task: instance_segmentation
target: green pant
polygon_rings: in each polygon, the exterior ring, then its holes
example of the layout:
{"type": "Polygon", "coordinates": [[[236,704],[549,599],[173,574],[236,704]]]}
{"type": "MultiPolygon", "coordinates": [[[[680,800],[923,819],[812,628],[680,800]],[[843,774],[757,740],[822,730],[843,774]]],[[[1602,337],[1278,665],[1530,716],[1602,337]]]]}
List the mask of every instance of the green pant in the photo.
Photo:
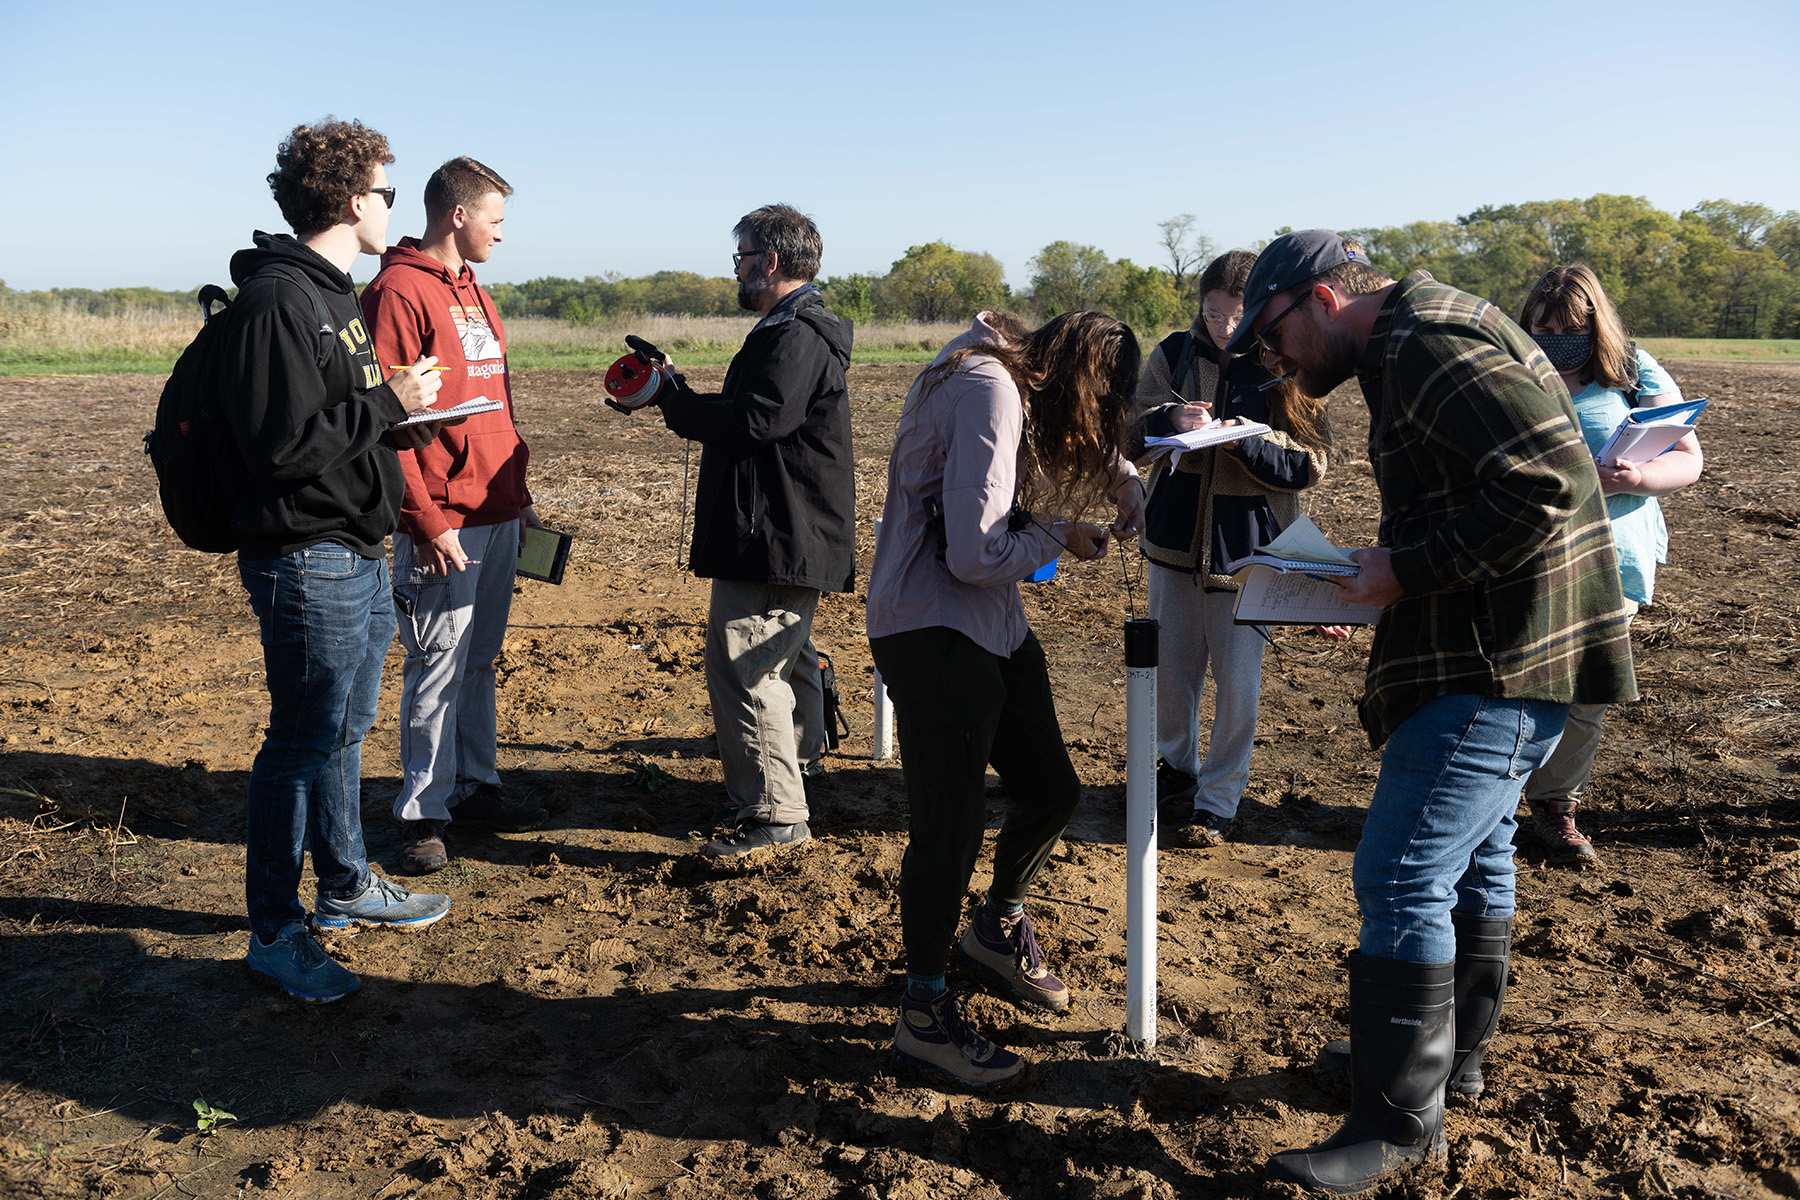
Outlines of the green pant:
{"type": "Polygon", "coordinates": [[[1043,649],[1031,632],[1010,658],[993,655],[956,630],[933,627],[871,640],[871,650],[894,704],[910,812],[910,838],[901,873],[902,925],[908,972],[922,976],[943,973],[986,824],[985,772],[990,763],[1006,785],[1012,799],[995,847],[992,895],[1018,905],[1055,846],[1079,802],[1080,783],[1065,748],[1054,708],[1043,649]]]}

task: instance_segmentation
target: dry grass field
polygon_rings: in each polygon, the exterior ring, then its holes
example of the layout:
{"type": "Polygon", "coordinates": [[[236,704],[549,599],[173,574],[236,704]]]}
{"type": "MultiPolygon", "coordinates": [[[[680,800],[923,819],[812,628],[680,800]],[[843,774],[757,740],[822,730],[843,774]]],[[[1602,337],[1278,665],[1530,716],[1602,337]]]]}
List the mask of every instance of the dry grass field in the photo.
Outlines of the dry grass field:
{"type": "MultiPolygon", "coordinates": [[[[191,309],[145,308],[102,316],[68,308],[0,310],[0,375],[82,374],[167,371],[199,329],[198,305],[191,309]]],[[[623,314],[580,325],[545,317],[525,317],[506,322],[510,360],[515,369],[605,367],[626,351],[624,335],[635,332],[671,354],[681,366],[728,363],[757,319],[753,316],[706,316],[623,314]]],[[[855,359],[859,362],[926,362],[947,341],[968,327],[964,323],[873,322],[856,326],[855,359]]]]}
{"type": "MultiPolygon", "coordinates": [[[[0,381],[0,866],[0,1196],[21,1197],[591,1200],[605,1196],[918,1199],[1263,1197],[1263,1159],[1336,1129],[1349,1089],[1314,1059],[1345,1022],[1343,955],[1357,931],[1348,868],[1377,765],[1354,718],[1368,636],[1337,647],[1297,629],[1274,635],[1250,790],[1226,846],[1161,851],[1159,1044],[1147,1055],[1124,1042],[1123,673],[1119,624],[1144,598],[1131,555],[1071,566],[1027,595],[1085,797],[1031,904],[1042,944],[1078,1000],[1060,1017],[977,997],[973,1017],[1032,1063],[1012,1091],[975,1097],[892,1071],[888,1053],[901,978],[896,883],[908,819],[898,763],[870,761],[870,665],[859,593],[825,600],[816,639],[835,658],[853,727],[815,797],[813,842],[776,859],[721,865],[696,852],[722,792],[699,662],[707,586],[675,567],[685,448],[654,421],[600,409],[593,371],[520,371],[515,385],[540,513],[577,537],[564,586],[521,582],[500,666],[501,769],[554,814],[546,829],[513,835],[450,835],[454,863],[430,882],[453,896],[451,916],[424,933],[367,932],[332,943],[365,986],[346,1002],[309,1010],[258,982],[243,967],[243,785],[266,712],[257,633],[230,560],[181,550],[164,529],[137,445],[162,382],[152,375],[0,381]],[[196,1101],[234,1116],[205,1129],[196,1101]]],[[[1417,1200],[1530,1197],[1795,1197],[1800,1185],[1800,474],[1789,454],[1800,367],[1672,362],[1689,394],[1708,394],[1706,477],[1667,503],[1674,558],[1633,631],[1643,700],[1612,712],[1584,822],[1603,860],[1589,873],[1554,869],[1524,843],[1512,988],[1481,1099],[1449,1111],[1449,1162],[1382,1193],[1417,1200]]],[[[862,578],[908,366],[852,367],[862,578]]],[[[1309,510],[1340,542],[1367,543],[1375,526],[1361,399],[1341,393],[1331,404],[1339,451],[1309,510]]],[[[395,864],[397,647],[365,754],[364,821],[378,870],[395,864]]],[[[1008,802],[993,779],[990,819],[1008,802]]]]}

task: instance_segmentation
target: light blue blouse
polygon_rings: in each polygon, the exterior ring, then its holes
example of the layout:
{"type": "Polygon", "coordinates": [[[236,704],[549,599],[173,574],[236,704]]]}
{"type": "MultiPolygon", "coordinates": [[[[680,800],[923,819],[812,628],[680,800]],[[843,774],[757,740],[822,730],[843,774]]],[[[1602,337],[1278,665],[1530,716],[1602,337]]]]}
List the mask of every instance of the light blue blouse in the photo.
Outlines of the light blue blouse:
{"type": "MultiPolygon", "coordinates": [[[[1641,604],[1651,603],[1656,565],[1667,562],[1668,530],[1656,498],[1616,493],[1606,499],[1625,597],[1641,604]]],[[[1600,386],[1596,380],[1574,398],[1574,404],[1590,454],[1597,454],[1629,411],[1625,398],[1619,390],[1600,386]]],[[[1677,403],[1684,399],[1674,379],[1646,352],[1638,348],[1639,388],[1637,408],[1677,403]]]]}

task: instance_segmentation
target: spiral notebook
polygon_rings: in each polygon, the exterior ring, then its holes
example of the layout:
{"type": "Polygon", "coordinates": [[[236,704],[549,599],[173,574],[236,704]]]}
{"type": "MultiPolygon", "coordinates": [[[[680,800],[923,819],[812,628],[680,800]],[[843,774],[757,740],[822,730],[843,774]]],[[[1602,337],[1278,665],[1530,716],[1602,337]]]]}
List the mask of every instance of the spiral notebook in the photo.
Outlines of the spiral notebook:
{"type": "Polygon", "coordinates": [[[401,427],[447,420],[456,420],[479,414],[504,409],[502,401],[488,399],[484,397],[476,397],[461,404],[445,409],[427,409],[411,415],[394,426],[401,427]]]}

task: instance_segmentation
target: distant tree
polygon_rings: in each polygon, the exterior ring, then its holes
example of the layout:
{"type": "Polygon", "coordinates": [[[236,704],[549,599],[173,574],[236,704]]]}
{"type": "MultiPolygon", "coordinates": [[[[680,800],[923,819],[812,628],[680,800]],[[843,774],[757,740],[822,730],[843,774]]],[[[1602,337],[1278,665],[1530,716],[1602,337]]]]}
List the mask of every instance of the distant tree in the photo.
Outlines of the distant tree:
{"type": "Polygon", "coordinates": [[[826,278],[821,285],[823,300],[828,309],[841,318],[860,323],[869,323],[874,317],[874,278],[864,274],[826,278]]]}
{"type": "Polygon", "coordinates": [[[1694,219],[1700,221],[1714,234],[1724,239],[1734,250],[1753,250],[1764,246],[1770,229],[1781,219],[1774,210],[1762,204],[1733,202],[1726,200],[1701,201],[1693,210],[1682,214],[1683,220],[1694,219]]]}
{"type": "Polygon", "coordinates": [[[1191,289],[1193,277],[1201,266],[1213,257],[1214,245],[1209,237],[1195,229],[1196,217],[1190,213],[1183,213],[1156,224],[1160,232],[1159,243],[1167,254],[1174,288],[1179,295],[1186,296],[1191,289]]]}
{"type": "Polygon", "coordinates": [[[958,250],[942,241],[912,246],[872,288],[876,308],[885,316],[901,316],[919,321],[963,321],[984,309],[1003,303],[1007,296],[1002,265],[990,254],[958,250]]]}
{"type": "Polygon", "coordinates": [[[1158,339],[1171,328],[1187,325],[1191,317],[1189,297],[1175,285],[1173,274],[1156,267],[1138,267],[1126,258],[1114,263],[1115,290],[1111,311],[1147,338],[1158,339]]]}
{"type": "MultiPolygon", "coordinates": [[[[1766,244],[1772,253],[1790,270],[1800,269],[1800,212],[1788,211],[1771,224],[1766,232],[1766,244]]],[[[0,280],[0,290],[4,290],[4,283],[0,280]]]]}
{"type": "Polygon", "coordinates": [[[1097,247],[1058,240],[1044,247],[1027,265],[1031,273],[1031,296],[1035,306],[1045,318],[1076,310],[1111,310],[1117,295],[1119,272],[1114,263],[1097,247]]]}

